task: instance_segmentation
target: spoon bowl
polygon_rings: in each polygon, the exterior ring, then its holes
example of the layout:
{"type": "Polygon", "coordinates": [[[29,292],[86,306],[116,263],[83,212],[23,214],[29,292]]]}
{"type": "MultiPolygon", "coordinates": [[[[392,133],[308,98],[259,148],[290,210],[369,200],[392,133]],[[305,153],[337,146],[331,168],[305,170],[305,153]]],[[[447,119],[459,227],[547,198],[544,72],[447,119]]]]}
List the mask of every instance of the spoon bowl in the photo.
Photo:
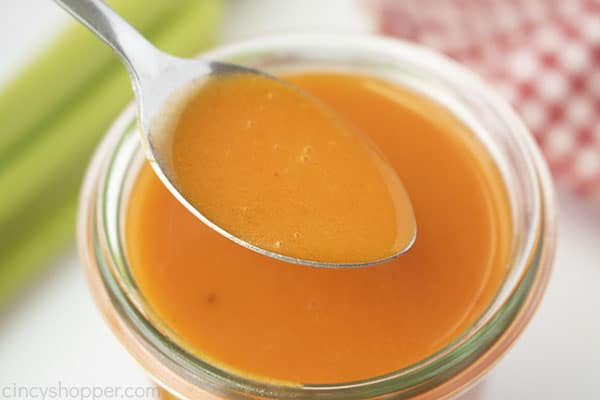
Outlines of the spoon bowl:
{"type": "Polygon", "coordinates": [[[165,156],[165,149],[170,148],[171,132],[179,114],[190,97],[202,89],[203,85],[211,79],[229,75],[259,76],[269,80],[274,84],[293,88],[312,101],[319,103],[319,107],[326,107],[307,93],[296,87],[264,72],[238,65],[197,59],[184,59],[163,52],[155,47],[105,3],[101,0],[53,0],[59,5],[111,47],[118,55],[128,70],[138,105],[138,123],[142,144],[147,158],[157,175],[172,194],[196,217],[220,234],[242,246],[261,254],[287,262],[316,267],[339,268],[352,268],[368,266],[386,262],[403,254],[411,248],[416,238],[416,225],[414,219],[408,222],[415,226],[412,237],[403,248],[392,255],[364,262],[337,263],[316,261],[293,257],[260,247],[233,234],[215,223],[190,202],[175,183],[169,157],[165,156]]]}

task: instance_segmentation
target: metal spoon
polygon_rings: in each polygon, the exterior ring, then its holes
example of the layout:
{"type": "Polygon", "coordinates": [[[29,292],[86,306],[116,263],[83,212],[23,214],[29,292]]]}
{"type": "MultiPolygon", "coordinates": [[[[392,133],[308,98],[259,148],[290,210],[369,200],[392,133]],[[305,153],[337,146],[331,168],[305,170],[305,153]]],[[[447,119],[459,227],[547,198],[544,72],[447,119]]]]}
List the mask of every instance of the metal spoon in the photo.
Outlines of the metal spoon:
{"type": "Polygon", "coordinates": [[[228,74],[250,74],[263,76],[289,88],[289,84],[258,70],[232,64],[202,60],[183,59],[165,53],[155,47],[105,3],[101,0],[53,0],[106,43],[115,51],[128,70],[137,101],[138,109],[138,122],[141,133],[142,142],[147,158],[165,186],[194,215],[217,232],[240,245],[264,255],[288,262],[310,266],[334,268],[357,267],[372,265],[384,262],[404,253],[411,248],[415,238],[403,249],[390,257],[362,263],[331,263],[300,259],[273,252],[256,246],[234,235],[215,224],[189,202],[185,198],[169,177],[166,166],[166,160],[161,159],[159,149],[167,139],[164,134],[164,129],[156,129],[164,119],[164,115],[175,107],[173,103],[174,94],[180,93],[192,84],[196,87],[208,78],[228,74]]]}

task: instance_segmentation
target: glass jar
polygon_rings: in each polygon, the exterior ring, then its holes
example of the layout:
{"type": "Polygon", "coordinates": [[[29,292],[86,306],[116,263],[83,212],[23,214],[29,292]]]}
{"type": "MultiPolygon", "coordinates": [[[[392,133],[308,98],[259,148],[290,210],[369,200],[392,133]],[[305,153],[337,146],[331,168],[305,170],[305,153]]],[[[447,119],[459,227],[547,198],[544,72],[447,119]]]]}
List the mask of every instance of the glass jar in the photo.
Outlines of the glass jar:
{"type": "Polygon", "coordinates": [[[123,229],[129,191],[144,160],[136,131],[135,108],[131,106],[119,117],[99,147],[88,170],[81,197],[78,225],[79,247],[93,294],[102,313],[122,344],[159,384],[183,399],[275,398],[280,399],[367,399],[392,397],[399,399],[441,399],[458,395],[484,375],[507,350],[523,330],[538,305],[547,283],[556,245],[556,207],[552,184],[548,171],[530,134],[508,105],[478,78],[450,60],[427,49],[403,42],[368,36],[303,34],[267,38],[226,46],[203,55],[206,59],[234,62],[266,70],[275,74],[282,71],[330,70],[355,72],[379,77],[417,91],[435,100],[467,125],[488,151],[500,171],[509,195],[513,229],[513,239],[508,273],[494,300],[474,324],[445,348],[413,365],[386,375],[360,381],[326,385],[280,384],[261,381],[227,372],[191,354],[173,340],[173,336],[148,305],[131,275],[125,252],[123,229]]]}

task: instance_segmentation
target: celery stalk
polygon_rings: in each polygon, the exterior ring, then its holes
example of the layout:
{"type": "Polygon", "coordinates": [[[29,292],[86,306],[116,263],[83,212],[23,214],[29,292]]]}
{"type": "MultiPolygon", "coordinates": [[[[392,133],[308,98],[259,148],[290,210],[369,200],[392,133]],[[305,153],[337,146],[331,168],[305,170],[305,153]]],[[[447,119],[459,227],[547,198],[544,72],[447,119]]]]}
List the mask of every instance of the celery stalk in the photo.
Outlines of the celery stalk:
{"type": "MultiPolygon", "coordinates": [[[[79,24],[74,26],[60,36],[54,44],[50,47],[6,87],[0,90],[0,124],[2,131],[0,138],[0,166],[7,163],[12,159],[19,147],[27,145],[46,124],[54,119],[54,114],[59,110],[68,106],[75,99],[85,92],[101,73],[116,64],[112,51],[79,24]]],[[[129,1],[121,0],[112,2],[113,6],[135,26],[146,34],[158,23],[183,6],[187,6],[190,0],[148,1],[143,0],[129,1]]]]}
{"type": "MultiPolygon", "coordinates": [[[[10,234],[4,230],[17,222],[14,218],[30,200],[44,201],[45,191],[51,189],[44,186],[60,178],[61,174],[66,174],[75,165],[82,167],[95,146],[99,137],[118,113],[127,103],[131,97],[129,78],[122,67],[115,65],[105,77],[96,82],[94,86],[78,97],[77,103],[63,109],[48,123],[43,131],[10,165],[0,169],[0,188],[15,188],[4,195],[0,208],[0,238],[5,234],[10,234]]],[[[179,53],[190,53],[207,44],[205,39],[203,44],[201,38],[206,38],[208,24],[200,21],[198,17],[205,17],[209,2],[203,1],[192,7],[187,7],[165,26],[166,30],[156,38],[157,45],[174,49],[179,53]]]]}
{"type": "MultiPolygon", "coordinates": [[[[5,188],[0,206],[0,299],[5,298],[37,270],[39,262],[60,250],[61,246],[73,236],[72,215],[62,218],[68,220],[69,234],[64,236],[62,229],[46,227],[52,225],[59,226],[58,222],[44,222],[47,216],[53,213],[59,204],[70,200],[76,191],[76,185],[61,185],[65,178],[79,180],[89,157],[100,137],[127,102],[131,100],[132,94],[127,76],[114,55],[110,65],[80,80],[79,88],[58,93],[59,100],[49,100],[38,111],[41,125],[36,127],[34,133],[28,132],[29,126],[23,131],[36,137],[24,146],[20,146],[8,163],[0,163],[0,187],[5,188]],[[20,252],[23,246],[30,247],[32,254],[28,258],[20,252]],[[48,207],[35,207],[41,203],[48,203],[48,207]],[[34,257],[34,254],[44,254],[44,257],[34,257]]],[[[155,24],[147,34],[150,40],[165,50],[181,56],[195,54],[212,42],[220,9],[220,1],[216,0],[176,1],[182,4],[155,24]]],[[[64,38],[56,45],[62,47],[66,43],[64,38]]],[[[53,92],[47,92],[46,97],[52,97],[53,92]]],[[[21,88],[28,87],[26,83],[21,83],[21,88]]],[[[42,76],[39,72],[30,76],[42,76]]]]}
{"type": "Polygon", "coordinates": [[[55,210],[46,214],[43,221],[31,232],[14,246],[0,256],[0,307],[4,306],[23,286],[29,280],[37,273],[41,271],[50,258],[55,257],[61,250],[65,250],[72,237],[77,200],[77,196],[72,193],[70,198],[65,199],[64,203],[55,210]]]}

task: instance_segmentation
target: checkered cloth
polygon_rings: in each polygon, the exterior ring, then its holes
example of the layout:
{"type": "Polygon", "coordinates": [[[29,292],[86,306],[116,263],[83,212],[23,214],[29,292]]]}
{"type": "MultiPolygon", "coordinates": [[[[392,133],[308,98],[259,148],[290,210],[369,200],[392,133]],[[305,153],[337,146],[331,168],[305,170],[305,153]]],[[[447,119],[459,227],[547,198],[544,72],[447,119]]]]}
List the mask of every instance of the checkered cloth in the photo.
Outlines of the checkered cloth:
{"type": "Polygon", "coordinates": [[[511,103],[529,127],[539,144],[557,181],[583,195],[600,199],[600,0],[373,0],[370,4],[375,6],[379,16],[381,32],[387,35],[399,37],[438,49],[482,75],[511,103]]]}

